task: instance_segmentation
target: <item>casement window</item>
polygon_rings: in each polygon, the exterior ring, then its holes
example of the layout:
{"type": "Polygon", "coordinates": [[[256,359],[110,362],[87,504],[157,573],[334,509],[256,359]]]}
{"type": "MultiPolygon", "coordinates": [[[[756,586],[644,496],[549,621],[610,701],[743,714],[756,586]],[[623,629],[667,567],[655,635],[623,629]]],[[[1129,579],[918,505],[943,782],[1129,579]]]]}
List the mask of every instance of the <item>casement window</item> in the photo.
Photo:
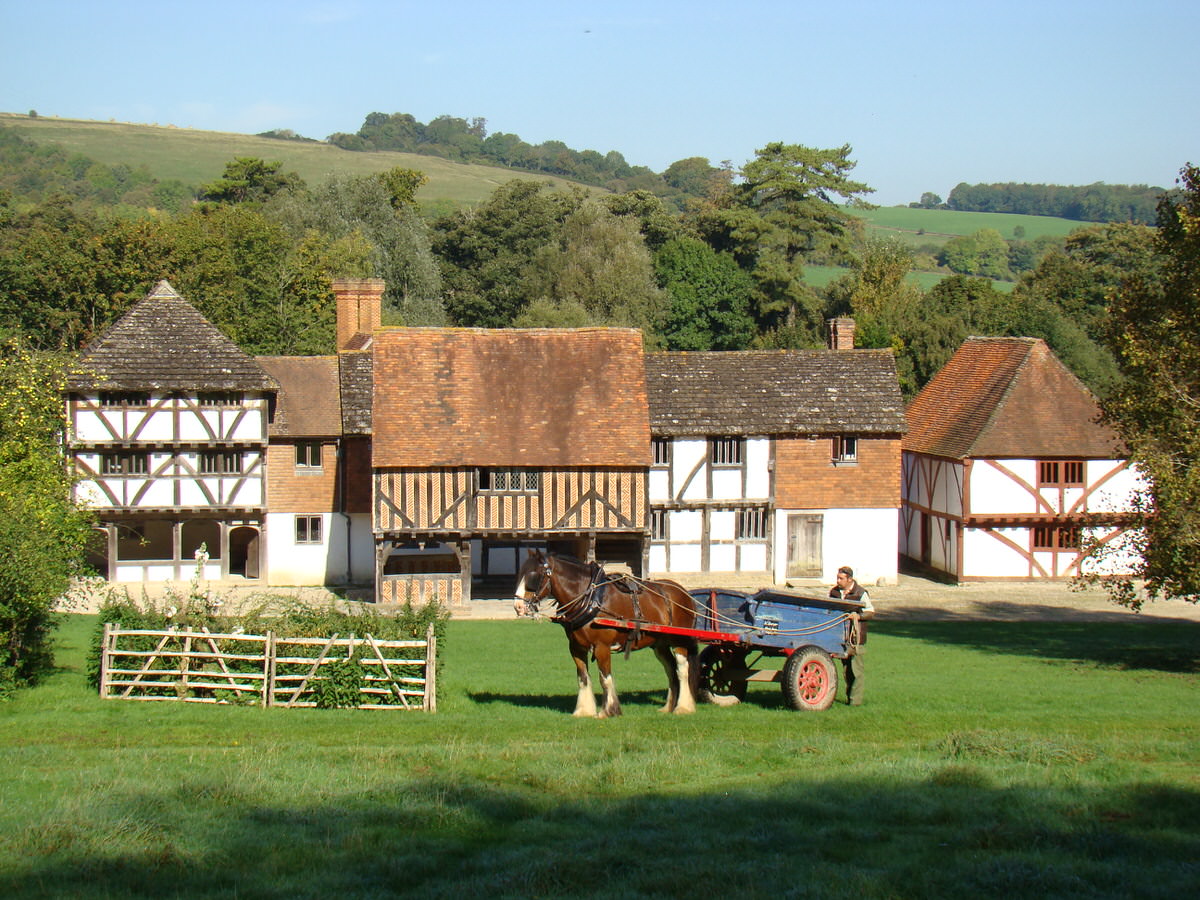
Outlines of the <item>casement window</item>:
{"type": "Polygon", "coordinates": [[[832,462],[845,464],[857,462],[857,437],[852,435],[837,435],[832,440],[832,462]]]}
{"type": "Polygon", "coordinates": [[[1032,545],[1034,550],[1047,551],[1054,550],[1059,551],[1063,550],[1076,551],[1080,549],[1081,543],[1081,532],[1078,526],[1050,525],[1033,527],[1032,545]]]}
{"type": "Polygon", "coordinates": [[[741,466],[744,456],[744,439],[739,437],[714,437],[709,439],[709,459],[712,466],[741,466]]]}
{"type": "Polygon", "coordinates": [[[146,392],[117,392],[109,391],[100,393],[99,398],[100,405],[105,408],[134,407],[147,407],[150,403],[150,395],[146,392]]]}
{"type": "Polygon", "coordinates": [[[148,470],[148,454],[144,453],[121,452],[117,453],[103,453],[100,458],[101,468],[101,474],[112,476],[145,475],[148,470]]]}
{"type": "Polygon", "coordinates": [[[299,544],[318,544],[322,542],[322,518],[318,515],[296,515],[295,520],[295,542],[299,544]]]}
{"type": "Polygon", "coordinates": [[[671,457],[671,439],[663,437],[654,437],[652,440],[652,465],[655,467],[665,467],[670,465],[671,457]]]}
{"type": "Polygon", "coordinates": [[[295,444],[296,451],[295,464],[297,469],[320,469],[322,465],[322,444],[318,441],[302,441],[295,444]]]}
{"type": "Polygon", "coordinates": [[[243,458],[241,453],[237,451],[209,451],[200,454],[200,473],[214,475],[241,474],[243,470],[243,458]]]}
{"type": "Polygon", "coordinates": [[[765,539],[767,535],[767,512],[764,508],[739,510],[737,514],[737,539],[765,539]]]}
{"type": "Polygon", "coordinates": [[[1084,483],[1084,462],[1080,460],[1043,460],[1038,462],[1038,487],[1082,487],[1084,483]]]}
{"type": "Polygon", "coordinates": [[[532,493],[540,490],[540,471],[532,469],[513,469],[483,468],[478,471],[479,487],[480,491],[532,493]]]}
{"type": "Polygon", "coordinates": [[[652,509],[650,515],[650,539],[656,541],[667,541],[667,511],[662,509],[652,509]]]}
{"type": "Polygon", "coordinates": [[[200,392],[198,396],[199,405],[207,407],[220,407],[239,406],[243,404],[244,396],[241,392],[221,391],[219,392],[200,392]]]}

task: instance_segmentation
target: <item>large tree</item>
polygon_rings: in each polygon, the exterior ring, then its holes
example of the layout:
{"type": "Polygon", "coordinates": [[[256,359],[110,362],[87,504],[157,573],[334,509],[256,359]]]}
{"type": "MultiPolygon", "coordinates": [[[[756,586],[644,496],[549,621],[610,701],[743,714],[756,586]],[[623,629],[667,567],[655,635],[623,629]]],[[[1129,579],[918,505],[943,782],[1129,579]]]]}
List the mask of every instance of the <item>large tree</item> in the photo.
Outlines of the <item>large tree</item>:
{"type": "Polygon", "coordinates": [[[1161,260],[1157,276],[1136,275],[1121,289],[1111,307],[1109,339],[1126,380],[1103,404],[1105,418],[1118,430],[1147,486],[1138,499],[1134,549],[1141,555],[1135,576],[1144,582],[1144,591],[1138,591],[1133,578],[1107,582],[1113,599],[1138,609],[1146,600],[1178,598],[1194,602],[1200,601],[1200,168],[1189,164],[1181,171],[1179,195],[1164,195],[1159,207],[1156,247],[1161,260]]]}
{"type": "Polygon", "coordinates": [[[57,442],[64,426],[62,396],[65,385],[65,359],[31,351],[14,338],[0,348],[0,696],[15,687],[34,682],[52,669],[50,638],[55,621],[52,603],[67,590],[71,577],[81,573],[86,543],[90,532],[90,518],[72,503],[70,482],[57,442]]]}
{"type": "Polygon", "coordinates": [[[756,319],[763,328],[795,327],[821,333],[820,305],[803,282],[803,263],[818,258],[826,261],[845,258],[860,230],[860,221],[847,213],[845,201],[855,202],[873,189],[848,177],[856,163],[848,157],[852,148],[816,149],[777,142],[766,145],[740,172],[741,181],[698,214],[697,226],[704,238],[718,250],[728,250],[753,276],[757,285],[756,319]]]}

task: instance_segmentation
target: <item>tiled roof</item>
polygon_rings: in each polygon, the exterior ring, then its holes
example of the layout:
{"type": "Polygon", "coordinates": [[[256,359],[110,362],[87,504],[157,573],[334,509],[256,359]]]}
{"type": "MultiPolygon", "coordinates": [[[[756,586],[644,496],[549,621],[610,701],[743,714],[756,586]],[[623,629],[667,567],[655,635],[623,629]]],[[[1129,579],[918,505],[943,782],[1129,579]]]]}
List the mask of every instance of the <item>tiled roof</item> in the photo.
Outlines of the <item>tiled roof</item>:
{"type": "Polygon", "coordinates": [[[650,445],[641,333],[633,329],[405,329],[377,331],[374,340],[373,459],[375,467],[472,465],[550,467],[648,466],[650,445]]]}
{"type": "Polygon", "coordinates": [[[909,431],[903,442],[903,449],[951,458],[1119,458],[1124,455],[1112,430],[1096,423],[1099,408],[1091,392],[1071,373],[1042,340],[1030,338],[968,338],[949,361],[912,402],[908,410],[909,431]]]}
{"type": "Polygon", "coordinates": [[[337,357],[331,356],[314,357],[257,357],[258,364],[280,384],[273,422],[268,426],[271,437],[291,437],[340,435],[342,431],[342,415],[339,391],[339,370],[337,357]]]}
{"type": "Polygon", "coordinates": [[[667,352],[646,354],[647,387],[652,432],[665,436],[713,434],[748,435],[851,432],[869,434],[900,434],[905,428],[904,410],[892,353],[887,350],[782,350],[731,352],[667,352]]]}
{"type": "Polygon", "coordinates": [[[341,386],[342,420],[343,432],[348,435],[370,435],[372,430],[373,368],[373,355],[368,352],[343,352],[338,354],[339,375],[341,386]]]}
{"type": "Polygon", "coordinates": [[[78,364],[79,374],[72,378],[70,385],[73,389],[160,390],[276,390],[278,385],[244,352],[184,299],[164,279],[84,350],[78,364]]]}

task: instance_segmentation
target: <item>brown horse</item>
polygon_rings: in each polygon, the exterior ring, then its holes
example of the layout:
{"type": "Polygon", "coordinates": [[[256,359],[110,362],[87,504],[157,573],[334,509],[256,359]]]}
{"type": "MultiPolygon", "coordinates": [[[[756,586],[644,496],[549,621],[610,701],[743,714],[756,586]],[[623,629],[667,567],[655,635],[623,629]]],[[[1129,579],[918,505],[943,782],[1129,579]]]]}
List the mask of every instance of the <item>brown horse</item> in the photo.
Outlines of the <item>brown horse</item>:
{"type": "Polygon", "coordinates": [[[597,617],[691,628],[695,625],[695,610],[692,597],[676,582],[607,577],[601,567],[560,555],[531,551],[518,573],[515,608],[519,616],[538,609],[536,605],[550,596],[557,607],[553,620],[564,626],[577,671],[579,690],[574,716],[620,716],[621,710],[611,671],[612,650],[629,651],[652,645],[668,676],[669,692],[663,711],[683,714],[695,712],[697,641],[692,637],[617,628],[594,624],[597,617]],[[598,712],[588,668],[588,653],[596,660],[604,695],[602,707],[598,712]]]}

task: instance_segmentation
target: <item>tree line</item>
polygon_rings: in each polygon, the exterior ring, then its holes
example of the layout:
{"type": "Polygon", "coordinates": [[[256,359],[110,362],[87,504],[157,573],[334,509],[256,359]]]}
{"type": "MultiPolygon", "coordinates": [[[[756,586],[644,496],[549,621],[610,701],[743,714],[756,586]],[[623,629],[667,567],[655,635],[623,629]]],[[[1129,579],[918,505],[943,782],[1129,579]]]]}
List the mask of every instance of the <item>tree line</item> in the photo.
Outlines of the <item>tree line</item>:
{"type": "MultiPolygon", "coordinates": [[[[1144,185],[1109,185],[1102,183],[1080,186],[1018,183],[968,184],[960,183],[951,192],[943,208],[960,211],[1008,213],[1048,216],[1091,222],[1123,222],[1151,225],[1156,221],[1158,203],[1165,189],[1144,185]]],[[[938,206],[941,200],[927,192],[915,206],[938,206]]]]}

